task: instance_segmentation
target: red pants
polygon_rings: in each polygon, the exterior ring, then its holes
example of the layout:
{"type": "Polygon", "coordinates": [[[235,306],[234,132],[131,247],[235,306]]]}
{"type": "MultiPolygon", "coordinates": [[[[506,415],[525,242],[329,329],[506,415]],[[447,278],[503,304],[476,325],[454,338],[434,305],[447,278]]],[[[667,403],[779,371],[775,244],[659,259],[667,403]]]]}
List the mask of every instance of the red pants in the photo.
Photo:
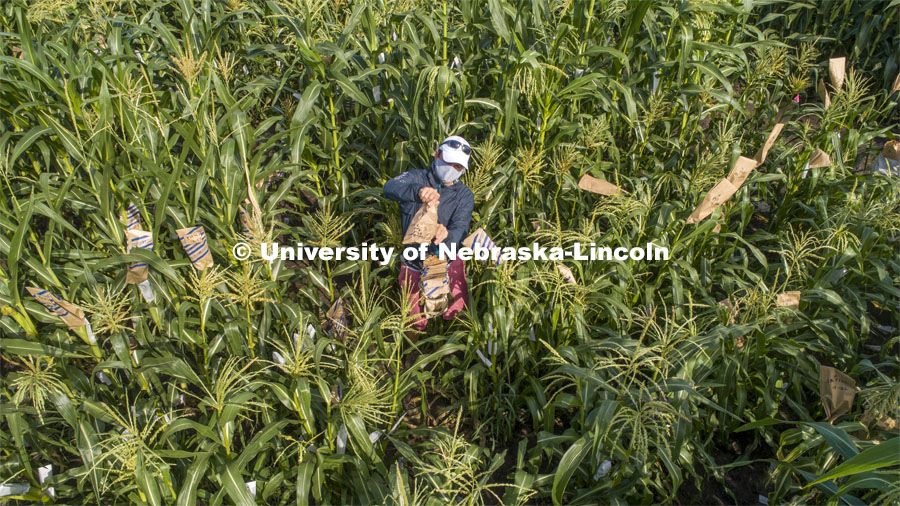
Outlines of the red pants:
{"type": "MultiPolygon", "coordinates": [[[[456,317],[464,308],[468,302],[469,297],[463,262],[460,258],[450,262],[448,269],[448,277],[450,292],[450,302],[443,316],[444,320],[450,320],[456,317]]],[[[410,315],[421,315],[415,320],[414,327],[418,330],[424,330],[427,325],[427,317],[423,314],[423,309],[419,302],[420,294],[419,282],[421,273],[401,264],[399,279],[400,286],[409,292],[409,301],[412,306],[410,315]]]]}

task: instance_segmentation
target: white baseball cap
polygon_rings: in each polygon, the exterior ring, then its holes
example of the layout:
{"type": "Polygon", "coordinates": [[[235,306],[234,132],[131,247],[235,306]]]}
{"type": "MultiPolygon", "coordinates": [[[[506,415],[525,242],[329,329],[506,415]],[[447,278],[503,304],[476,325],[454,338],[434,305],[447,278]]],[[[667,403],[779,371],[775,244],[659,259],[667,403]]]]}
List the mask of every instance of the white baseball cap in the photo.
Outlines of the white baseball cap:
{"type": "Polygon", "coordinates": [[[463,138],[459,136],[450,136],[443,140],[438,148],[442,153],[442,157],[445,162],[450,163],[458,164],[467,169],[471,152],[471,148],[468,142],[463,138]]]}

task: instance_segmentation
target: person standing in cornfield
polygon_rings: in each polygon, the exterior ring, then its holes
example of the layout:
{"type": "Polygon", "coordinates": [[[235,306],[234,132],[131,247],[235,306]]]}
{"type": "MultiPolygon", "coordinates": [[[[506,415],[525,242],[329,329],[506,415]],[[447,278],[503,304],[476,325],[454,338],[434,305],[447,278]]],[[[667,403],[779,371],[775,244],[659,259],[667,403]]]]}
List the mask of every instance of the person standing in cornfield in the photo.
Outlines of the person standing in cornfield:
{"type": "MultiPolygon", "coordinates": [[[[413,169],[394,177],[384,185],[384,196],[399,203],[402,221],[402,234],[406,233],[414,216],[421,206],[437,201],[438,227],[429,250],[434,253],[441,242],[450,247],[460,248],[470,226],[474,205],[474,193],[459,179],[468,167],[471,151],[469,143],[461,136],[449,136],[437,147],[430,170],[413,169]]],[[[425,329],[428,319],[420,304],[421,293],[419,284],[423,269],[423,260],[416,255],[414,260],[407,260],[406,255],[402,255],[399,277],[400,288],[409,294],[410,314],[419,316],[414,322],[414,328],[420,331],[425,329]]],[[[443,315],[444,320],[453,320],[468,303],[469,296],[462,259],[458,258],[449,262],[448,275],[450,299],[443,315]]],[[[406,245],[407,249],[419,249],[414,245],[406,245]]]]}

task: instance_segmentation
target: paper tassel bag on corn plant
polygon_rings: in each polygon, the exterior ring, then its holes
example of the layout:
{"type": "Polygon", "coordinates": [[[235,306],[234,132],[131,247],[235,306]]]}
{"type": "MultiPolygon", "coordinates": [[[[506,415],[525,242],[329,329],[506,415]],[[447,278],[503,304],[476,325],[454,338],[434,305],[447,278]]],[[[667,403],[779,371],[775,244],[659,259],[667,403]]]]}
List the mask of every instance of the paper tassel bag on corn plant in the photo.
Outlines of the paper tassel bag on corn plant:
{"type": "Polygon", "coordinates": [[[478,228],[477,230],[465,238],[462,243],[464,247],[474,248],[478,246],[485,247],[489,247],[483,245],[487,242],[493,245],[487,235],[482,228],[478,228]]]}
{"type": "Polygon", "coordinates": [[[81,309],[57,297],[49,291],[31,287],[26,287],[26,289],[32,296],[36,300],[48,310],[52,314],[60,318],[69,328],[77,328],[86,326],[88,323],[81,309]]]}
{"type": "Polygon", "coordinates": [[[801,296],[801,291],[788,291],[781,293],[777,294],[776,303],[778,307],[789,307],[795,309],[799,309],[799,305],[801,296]]]}
{"type": "MultiPolygon", "coordinates": [[[[126,230],[126,253],[130,253],[134,248],[138,248],[146,250],[153,250],[153,240],[152,233],[139,230],[126,230]]],[[[126,283],[133,284],[138,284],[147,280],[149,267],[147,263],[141,262],[133,262],[128,268],[126,275],[126,283]]]]}
{"type": "Polygon", "coordinates": [[[829,66],[828,70],[830,82],[835,90],[839,91],[842,89],[844,81],[846,66],[846,57],[841,57],[839,58],[833,58],[829,60],[829,66]]]}
{"type": "MultiPolygon", "coordinates": [[[[482,228],[478,228],[477,230],[464,239],[463,244],[464,247],[472,248],[473,250],[480,248],[488,250],[492,254],[497,253],[496,265],[504,261],[499,255],[499,249],[482,228]]],[[[489,255],[486,259],[490,260],[493,258],[489,255]]]]}
{"type": "Polygon", "coordinates": [[[263,231],[262,218],[261,211],[258,206],[253,206],[249,199],[245,199],[244,204],[238,206],[242,234],[252,241],[255,237],[265,235],[263,231]]]}
{"type": "Polygon", "coordinates": [[[713,213],[713,211],[730,198],[738,189],[727,179],[722,179],[718,184],[709,191],[700,204],[692,213],[685,222],[691,224],[701,221],[713,213]]]}
{"type": "Polygon", "coordinates": [[[326,313],[326,317],[334,336],[344,341],[347,330],[347,321],[342,298],[338,298],[332,305],[326,313]]]}
{"type": "Polygon", "coordinates": [[[820,168],[827,167],[831,166],[831,161],[829,155],[821,149],[817,149],[811,158],[810,157],[808,168],[820,168]]]}
{"type": "Polygon", "coordinates": [[[856,393],[856,384],[854,380],[842,372],[834,368],[825,366],[820,366],[820,396],[824,407],[827,420],[832,423],[840,416],[849,412],[852,406],[856,393]]]}
{"type": "Polygon", "coordinates": [[[253,236],[251,231],[253,227],[251,223],[250,217],[244,207],[239,205],[239,214],[241,225],[241,230],[242,234],[246,236],[252,240],[253,236]]]}
{"type": "Polygon", "coordinates": [[[413,217],[405,234],[403,240],[403,244],[414,244],[429,243],[435,236],[438,224],[438,200],[434,202],[422,205],[413,217]]]}
{"type": "MultiPolygon", "coordinates": [[[[718,305],[723,308],[727,311],[728,319],[728,325],[734,325],[736,322],[736,318],[738,315],[738,309],[727,297],[725,299],[718,301],[718,305]]],[[[743,341],[741,339],[741,344],[743,341]]]]}
{"type": "Polygon", "coordinates": [[[129,206],[125,210],[123,214],[123,220],[126,230],[143,230],[140,220],[140,212],[134,202],[129,202],[129,206]]]}
{"type": "Polygon", "coordinates": [[[214,265],[214,262],[207,243],[207,238],[203,226],[196,226],[179,229],[176,232],[180,240],[185,251],[188,255],[194,267],[198,270],[203,270],[214,265]]]}
{"type": "Polygon", "coordinates": [[[770,149],[771,149],[778,138],[784,126],[784,123],[777,123],[773,128],[766,140],[764,144],[754,158],[759,166],[765,161],[765,160],[770,149]]]}
{"type": "Polygon", "coordinates": [[[900,141],[888,141],[884,146],[882,152],[877,158],[872,168],[873,171],[882,174],[896,177],[900,177],[900,141]]]}
{"type": "Polygon", "coordinates": [[[579,182],[579,187],[580,189],[594,193],[605,195],[613,195],[619,193],[620,189],[616,186],[606,181],[595,178],[589,175],[584,174],[579,182]]]}
{"type": "Polygon", "coordinates": [[[423,269],[419,283],[422,303],[426,312],[432,313],[445,311],[449,304],[449,289],[448,266],[447,262],[436,255],[430,255],[423,261],[423,269]]]}
{"type": "Polygon", "coordinates": [[[727,180],[736,188],[740,188],[753,170],[757,165],[757,161],[740,155],[727,177],[727,180]]]}
{"type": "Polygon", "coordinates": [[[570,284],[578,284],[571,270],[566,266],[561,264],[557,264],[557,268],[559,272],[565,281],[570,284]]]}
{"type": "Polygon", "coordinates": [[[829,108],[831,104],[830,94],[826,88],[824,80],[820,78],[817,88],[817,93],[824,106],[825,110],[829,108]]]}
{"type": "Polygon", "coordinates": [[[887,141],[884,146],[882,151],[882,155],[887,159],[900,162],[900,141],[887,141]]]}

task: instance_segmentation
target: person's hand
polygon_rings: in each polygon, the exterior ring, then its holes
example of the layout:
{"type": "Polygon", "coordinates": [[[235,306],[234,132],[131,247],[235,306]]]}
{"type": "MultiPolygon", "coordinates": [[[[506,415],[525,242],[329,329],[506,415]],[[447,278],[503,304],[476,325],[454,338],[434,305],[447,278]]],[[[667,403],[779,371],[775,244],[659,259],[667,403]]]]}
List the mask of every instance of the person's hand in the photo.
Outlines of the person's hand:
{"type": "Polygon", "coordinates": [[[423,203],[429,204],[439,199],[439,194],[435,188],[429,187],[425,187],[419,190],[419,198],[423,203]]]}
{"type": "Polygon", "coordinates": [[[435,244],[439,244],[445,240],[448,236],[448,232],[445,226],[441,224],[438,224],[435,235],[434,242],[435,244]]]}

